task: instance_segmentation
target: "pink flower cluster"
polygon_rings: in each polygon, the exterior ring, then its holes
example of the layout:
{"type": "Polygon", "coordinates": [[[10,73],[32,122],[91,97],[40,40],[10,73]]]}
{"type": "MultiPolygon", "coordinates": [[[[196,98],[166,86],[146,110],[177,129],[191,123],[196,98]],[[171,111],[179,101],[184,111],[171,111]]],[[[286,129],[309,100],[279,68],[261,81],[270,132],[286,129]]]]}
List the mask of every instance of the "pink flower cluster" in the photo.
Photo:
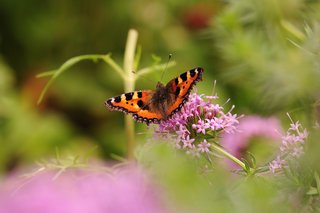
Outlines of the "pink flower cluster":
{"type": "Polygon", "coordinates": [[[214,96],[204,96],[203,94],[199,95],[195,92],[189,96],[189,101],[182,107],[181,111],[173,115],[169,120],[160,122],[160,124],[153,126],[154,130],[154,136],[157,138],[169,138],[174,140],[176,148],[186,150],[187,154],[191,154],[193,156],[199,157],[201,153],[209,153],[211,145],[209,141],[217,139],[217,135],[223,132],[231,133],[235,131],[238,123],[238,119],[237,114],[232,114],[231,112],[234,106],[226,113],[222,110],[224,109],[222,105],[211,103],[218,98],[217,94],[214,96]]]}
{"type": "Polygon", "coordinates": [[[308,134],[307,130],[302,128],[302,127],[298,120],[296,123],[294,123],[288,113],[287,114],[290,119],[292,123],[289,128],[286,135],[282,137],[282,144],[279,149],[280,149],[280,153],[275,160],[274,160],[269,164],[269,168],[272,173],[274,173],[284,167],[288,165],[288,161],[296,159],[300,157],[304,152],[304,147],[305,141],[307,138],[308,134]]]}

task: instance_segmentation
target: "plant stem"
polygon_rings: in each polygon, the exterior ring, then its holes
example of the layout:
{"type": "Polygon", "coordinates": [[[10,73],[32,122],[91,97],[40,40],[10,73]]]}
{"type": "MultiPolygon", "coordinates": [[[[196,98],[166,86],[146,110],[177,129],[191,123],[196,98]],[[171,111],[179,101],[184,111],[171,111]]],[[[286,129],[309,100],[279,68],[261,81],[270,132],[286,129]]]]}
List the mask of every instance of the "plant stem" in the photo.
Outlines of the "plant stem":
{"type": "Polygon", "coordinates": [[[39,105],[42,101],[45,95],[50,87],[56,79],[58,77],[67,70],[74,65],[84,60],[91,60],[96,61],[100,59],[103,59],[104,55],[99,55],[96,54],[92,55],[84,55],[78,56],[71,58],[61,65],[59,69],[58,70],[46,72],[39,75],[36,77],[52,76],[48,83],[47,83],[40,96],[37,103],[39,105]]]}
{"type": "MultiPolygon", "coordinates": [[[[138,36],[138,32],[134,29],[130,29],[128,33],[128,34],[125,51],[124,56],[124,70],[125,74],[124,89],[125,93],[130,92],[134,90],[134,83],[135,76],[133,76],[134,66],[134,59],[137,40],[138,36]]],[[[125,128],[126,134],[127,140],[126,138],[127,150],[127,156],[129,160],[134,160],[134,156],[133,152],[134,148],[134,122],[130,115],[125,115],[125,128]]]]}
{"type": "Polygon", "coordinates": [[[211,144],[211,147],[216,151],[225,156],[234,162],[238,165],[245,170],[246,170],[245,164],[241,161],[221,148],[218,146],[214,144],[211,144]]]}

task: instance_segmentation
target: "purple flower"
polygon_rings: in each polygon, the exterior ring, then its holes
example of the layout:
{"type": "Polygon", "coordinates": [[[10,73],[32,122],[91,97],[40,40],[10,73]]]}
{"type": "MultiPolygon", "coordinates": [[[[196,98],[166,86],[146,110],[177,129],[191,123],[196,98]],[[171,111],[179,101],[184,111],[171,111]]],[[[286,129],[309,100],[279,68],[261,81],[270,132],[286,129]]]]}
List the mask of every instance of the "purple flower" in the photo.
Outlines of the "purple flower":
{"type": "Polygon", "coordinates": [[[193,129],[197,129],[197,133],[198,133],[202,132],[200,133],[205,134],[205,131],[208,127],[207,123],[204,122],[206,121],[199,119],[201,120],[199,120],[197,125],[194,125],[195,128],[193,129]]]}
{"type": "Polygon", "coordinates": [[[178,139],[182,139],[183,140],[187,134],[189,137],[188,133],[189,135],[190,133],[186,127],[182,125],[180,125],[179,128],[180,129],[175,132],[178,134],[178,139]]]}
{"type": "MultiPolygon", "coordinates": [[[[199,157],[201,153],[205,153],[209,152],[209,148],[211,145],[210,140],[216,140],[219,135],[224,132],[233,132],[236,130],[238,123],[238,115],[230,113],[233,108],[225,114],[223,106],[212,102],[218,98],[217,93],[213,96],[204,96],[203,94],[199,95],[195,92],[189,96],[189,101],[185,103],[180,112],[176,113],[169,120],[160,122],[160,124],[154,124],[154,136],[157,138],[161,137],[166,138],[170,137],[176,144],[176,148],[183,148],[186,152],[194,157],[199,157]],[[204,140],[202,136],[208,136],[209,140],[204,140]]],[[[228,99],[227,103],[231,99],[228,99]]]]}
{"type": "Polygon", "coordinates": [[[188,147],[192,149],[193,148],[192,143],[196,140],[194,139],[190,139],[190,137],[188,134],[185,140],[184,138],[182,141],[183,145],[183,149],[186,149],[188,147]]]}
{"type": "Polygon", "coordinates": [[[202,152],[203,153],[204,152],[208,153],[210,150],[209,151],[210,144],[206,142],[208,141],[205,139],[204,140],[202,143],[198,144],[198,150],[202,152]]]}
{"type": "Polygon", "coordinates": [[[280,159],[280,156],[277,156],[276,160],[274,160],[269,164],[269,168],[272,173],[275,173],[276,170],[281,169],[283,165],[285,162],[285,161],[280,159]]]}
{"type": "Polygon", "coordinates": [[[7,213],[34,213],[38,212],[55,213],[67,212],[72,213],[99,213],[112,212],[117,213],[128,212],[132,213],[149,212],[166,212],[157,198],[157,194],[148,182],[145,175],[138,169],[129,167],[120,169],[114,173],[108,173],[104,171],[71,169],[64,172],[54,180],[55,173],[51,171],[38,174],[29,179],[22,182],[21,178],[14,176],[10,176],[1,184],[0,193],[0,212],[7,213]]]}
{"type": "Polygon", "coordinates": [[[277,160],[272,161],[269,165],[269,170],[273,173],[274,173],[282,168],[286,166],[288,166],[288,162],[291,161],[295,160],[301,156],[304,152],[304,148],[305,140],[307,139],[308,133],[306,129],[303,129],[302,125],[301,125],[298,120],[295,124],[288,113],[287,114],[288,116],[291,121],[290,127],[287,132],[285,136],[282,137],[282,145],[279,147],[280,153],[277,157],[277,160]],[[282,158],[281,162],[278,160],[282,158]]]}

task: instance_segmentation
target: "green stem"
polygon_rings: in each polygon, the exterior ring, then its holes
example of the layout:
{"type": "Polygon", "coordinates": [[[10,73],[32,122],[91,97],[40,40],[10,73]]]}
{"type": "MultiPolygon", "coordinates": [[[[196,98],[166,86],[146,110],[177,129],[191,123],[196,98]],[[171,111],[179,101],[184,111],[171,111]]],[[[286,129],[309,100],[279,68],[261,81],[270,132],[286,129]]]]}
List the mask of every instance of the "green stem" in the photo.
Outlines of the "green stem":
{"type": "Polygon", "coordinates": [[[235,157],[224,150],[218,146],[214,144],[211,144],[211,147],[216,151],[225,156],[234,162],[238,165],[245,170],[246,170],[246,167],[244,163],[235,157]]]}
{"type": "Polygon", "coordinates": [[[57,78],[58,77],[68,69],[81,61],[86,60],[92,60],[94,61],[103,60],[116,70],[120,75],[120,76],[124,78],[124,76],[123,72],[121,68],[119,70],[119,66],[110,58],[110,54],[104,55],[92,54],[94,55],[83,55],[74,57],[68,60],[64,63],[62,64],[58,70],[51,71],[40,74],[36,76],[39,77],[52,76],[48,83],[47,83],[40,96],[37,104],[39,105],[42,101],[45,95],[50,87],[57,78]]]}
{"type": "MultiPolygon", "coordinates": [[[[134,29],[130,29],[128,33],[128,34],[125,51],[124,56],[124,70],[125,74],[124,89],[125,93],[134,91],[134,85],[135,77],[133,73],[134,69],[134,59],[136,47],[137,40],[138,36],[138,32],[134,29]]],[[[125,115],[125,128],[127,139],[126,141],[127,145],[127,156],[129,160],[133,160],[134,158],[134,122],[130,115],[125,115]]]]}

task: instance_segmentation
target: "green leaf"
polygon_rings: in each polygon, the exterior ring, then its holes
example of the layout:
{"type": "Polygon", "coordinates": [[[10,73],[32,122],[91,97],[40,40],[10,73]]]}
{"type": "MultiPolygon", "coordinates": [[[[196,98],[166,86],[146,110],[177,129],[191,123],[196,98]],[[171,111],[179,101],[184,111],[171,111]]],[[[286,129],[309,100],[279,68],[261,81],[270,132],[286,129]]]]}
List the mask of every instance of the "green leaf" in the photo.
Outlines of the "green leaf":
{"type": "Polygon", "coordinates": [[[57,70],[51,70],[53,71],[49,71],[41,73],[35,76],[38,78],[49,76],[54,75],[57,70]]]}
{"type": "Polygon", "coordinates": [[[291,172],[290,171],[290,170],[285,167],[282,167],[282,169],[284,173],[287,178],[293,180],[294,179],[291,172]]]}
{"type": "Polygon", "coordinates": [[[112,158],[119,161],[123,162],[128,161],[126,159],[120,156],[113,153],[111,153],[110,156],[112,158]]]}
{"type": "Polygon", "coordinates": [[[55,147],[55,151],[57,164],[60,164],[60,156],[58,147],[55,147]]]}
{"type": "Polygon", "coordinates": [[[247,172],[243,170],[231,170],[231,172],[232,172],[239,175],[246,176],[247,176],[247,172]]]}
{"type": "Polygon", "coordinates": [[[254,156],[251,152],[247,152],[248,156],[249,154],[250,160],[254,169],[256,169],[256,160],[254,156]]]}
{"type": "Polygon", "coordinates": [[[269,171],[269,167],[263,167],[255,169],[255,173],[260,173],[269,171]]]}
{"type": "Polygon", "coordinates": [[[317,172],[315,172],[314,175],[316,182],[317,189],[319,196],[320,194],[320,180],[319,176],[317,172]]]}
{"type": "Polygon", "coordinates": [[[153,65],[156,65],[160,63],[162,59],[160,59],[162,58],[154,54],[152,54],[152,59],[154,60],[153,65]]]}
{"type": "Polygon", "coordinates": [[[250,166],[247,160],[243,158],[241,158],[242,162],[246,165],[245,166],[247,174],[251,173],[250,172],[250,166]]]}
{"type": "Polygon", "coordinates": [[[297,27],[288,21],[287,21],[283,19],[280,22],[281,26],[286,30],[297,38],[302,41],[306,39],[306,38],[305,34],[300,31],[297,27]]]}
{"type": "Polygon", "coordinates": [[[96,150],[98,146],[97,145],[93,147],[85,154],[84,159],[84,163],[87,164],[88,163],[88,159],[89,157],[92,153],[92,152],[96,150]]]}
{"type": "Polygon", "coordinates": [[[318,193],[317,189],[314,187],[310,187],[310,189],[305,193],[308,195],[317,195],[318,193]]]}
{"type": "Polygon", "coordinates": [[[167,64],[163,64],[155,65],[141,69],[140,70],[136,72],[136,74],[139,78],[139,76],[144,75],[148,73],[156,71],[165,69],[167,66],[168,68],[176,65],[175,61],[172,61],[167,64]]]}

